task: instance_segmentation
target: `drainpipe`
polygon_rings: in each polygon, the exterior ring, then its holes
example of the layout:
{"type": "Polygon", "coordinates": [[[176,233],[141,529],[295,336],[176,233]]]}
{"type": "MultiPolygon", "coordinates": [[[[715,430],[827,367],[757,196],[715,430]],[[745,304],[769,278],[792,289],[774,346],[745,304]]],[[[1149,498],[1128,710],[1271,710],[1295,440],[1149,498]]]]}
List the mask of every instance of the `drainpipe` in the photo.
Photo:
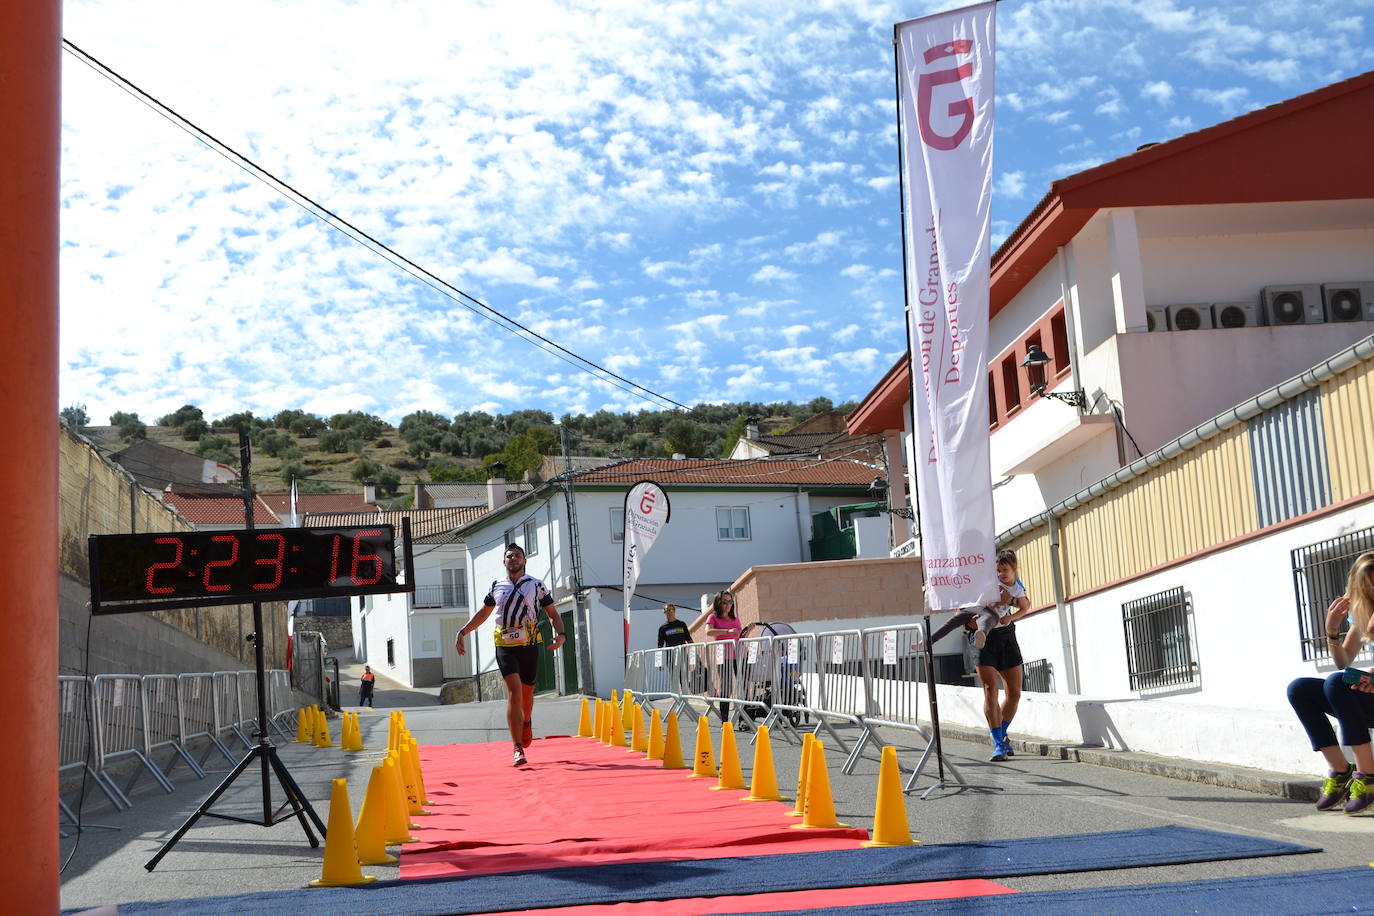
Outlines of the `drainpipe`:
{"type": "Polygon", "coordinates": [[[804,536],[802,514],[801,509],[802,487],[797,485],[795,493],[794,503],[796,515],[796,522],[799,545],[799,557],[800,561],[805,562],[810,559],[807,549],[806,540],[804,536]]]}
{"type": "Polygon", "coordinates": [[[1078,662],[1073,635],[1074,631],[1065,599],[1062,577],[1060,528],[1057,517],[1051,515],[1049,522],[1051,580],[1061,633],[1066,670],[1067,687],[1070,694],[1079,694],[1078,662]]]}

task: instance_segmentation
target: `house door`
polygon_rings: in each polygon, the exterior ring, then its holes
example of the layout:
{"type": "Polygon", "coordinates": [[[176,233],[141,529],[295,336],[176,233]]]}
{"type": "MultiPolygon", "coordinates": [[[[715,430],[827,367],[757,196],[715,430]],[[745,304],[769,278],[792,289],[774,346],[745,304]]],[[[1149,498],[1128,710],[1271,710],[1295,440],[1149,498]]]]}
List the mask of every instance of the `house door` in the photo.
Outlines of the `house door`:
{"type": "MultiPolygon", "coordinates": [[[[565,694],[577,693],[578,687],[575,639],[572,622],[573,611],[561,612],[563,628],[567,638],[560,652],[562,659],[565,694]]],[[[536,692],[558,691],[555,657],[551,653],[541,652],[540,662],[536,682],[536,692]]],[[[553,633],[551,623],[546,616],[541,616],[539,627],[544,639],[544,647],[551,643],[553,633]]]]}
{"type": "Polygon", "coordinates": [[[468,656],[459,656],[455,648],[455,642],[458,632],[467,621],[467,616],[440,617],[442,664],[442,674],[445,680],[449,680],[469,676],[471,672],[468,656]]]}

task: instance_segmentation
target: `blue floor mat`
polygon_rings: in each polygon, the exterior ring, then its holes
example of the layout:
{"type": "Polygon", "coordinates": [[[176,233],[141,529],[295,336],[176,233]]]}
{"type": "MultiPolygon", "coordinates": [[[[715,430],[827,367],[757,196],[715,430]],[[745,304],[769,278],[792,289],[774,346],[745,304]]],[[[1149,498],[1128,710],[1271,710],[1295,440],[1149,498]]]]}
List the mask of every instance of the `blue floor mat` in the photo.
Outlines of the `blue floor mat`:
{"type": "Polygon", "coordinates": [[[237,896],[119,904],[120,916],[240,916],[244,914],[331,910],[365,912],[372,916],[426,916],[693,897],[702,897],[915,882],[1088,871],[1316,852],[1316,848],[1248,836],[1173,826],[1137,830],[962,843],[696,860],[574,867],[457,878],[385,882],[357,887],[257,893],[237,896]]]}
{"type": "MultiPolygon", "coordinates": [[[[1066,913],[1090,913],[1094,916],[1175,916],[1182,913],[1237,914],[1272,916],[1312,916],[1374,912],[1374,866],[1343,869],[1159,884],[904,902],[846,907],[827,907],[827,913],[843,916],[1026,916],[1061,916],[1066,913]]],[[[743,914],[732,916],[816,916],[816,909],[743,914]]]]}

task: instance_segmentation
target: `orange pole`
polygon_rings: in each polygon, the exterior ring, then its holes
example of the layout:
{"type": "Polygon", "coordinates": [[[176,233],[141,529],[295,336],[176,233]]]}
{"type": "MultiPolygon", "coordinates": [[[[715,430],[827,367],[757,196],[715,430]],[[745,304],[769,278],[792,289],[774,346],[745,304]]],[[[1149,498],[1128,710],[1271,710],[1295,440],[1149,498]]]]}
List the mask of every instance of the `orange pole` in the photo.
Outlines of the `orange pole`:
{"type": "Polygon", "coordinates": [[[4,892],[6,912],[52,914],[59,910],[56,703],[58,593],[57,456],[57,387],[61,0],[0,1],[0,239],[0,399],[5,415],[0,444],[8,458],[0,462],[0,524],[9,545],[0,555],[0,645],[22,650],[22,662],[7,684],[5,753],[0,753],[0,804],[13,836],[24,838],[24,867],[8,869],[4,892]]]}

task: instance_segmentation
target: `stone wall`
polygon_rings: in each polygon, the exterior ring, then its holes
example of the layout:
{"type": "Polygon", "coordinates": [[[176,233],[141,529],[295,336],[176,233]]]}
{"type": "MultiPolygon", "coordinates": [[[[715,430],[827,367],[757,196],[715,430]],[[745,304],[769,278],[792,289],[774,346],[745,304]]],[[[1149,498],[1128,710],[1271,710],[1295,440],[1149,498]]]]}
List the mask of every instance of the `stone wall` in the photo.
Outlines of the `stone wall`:
{"type": "MultiPolygon", "coordinates": [[[[90,534],[134,533],[189,530],[190,526],[151,495],[142,490],[124,470],[102,458],[90,442],[60,426],[58,483],[59,521],[59,673],[174,673],[221,670],[247,670],[254,667],[254,647],[245,637],[254,630],[251,605],[166,610],[93,617],[89,611],[89,571],[86,540],[90,534]]],[[[286,607],[283,603],[262,604],[265,660],[268,667],[284,667],[286,607]]]]}
{"type": "Polygon", "coordinates": [[[329,654],[336,654],[339,650],[353,647],[353,637],[350,617],[332,616],[302,615],[296,618],[295,627],[297,632],[304,631],[315,631],[323,634],[329,654]]]}

